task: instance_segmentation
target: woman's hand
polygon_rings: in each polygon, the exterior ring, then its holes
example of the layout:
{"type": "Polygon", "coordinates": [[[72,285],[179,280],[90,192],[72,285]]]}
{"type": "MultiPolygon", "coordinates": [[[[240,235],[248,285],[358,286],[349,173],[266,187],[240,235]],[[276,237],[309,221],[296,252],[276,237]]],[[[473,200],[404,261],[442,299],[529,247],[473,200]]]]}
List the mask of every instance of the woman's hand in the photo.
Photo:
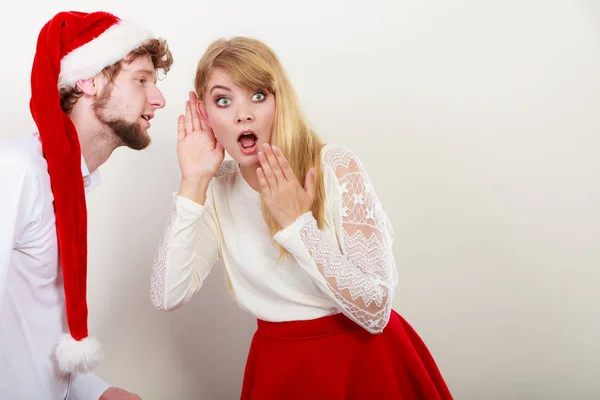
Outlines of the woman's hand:
{"type": "Polygon", "coordinates": [[[177,154],[182,176],[181,186],[178,194],[203,205],[206,199],[206,193],[209,183],[224,160],[224,148],[217,140],[212,130],[206,121],[201,120],[197,110],[197,98],[194,92],[190,92],[190,98],[186,103],[186,110],[185,115],[180,115],[178,119],[178,129],[177,154]]]}
{"type": "Polygon", "coordinates": [[[261,167],[256,170],[259,181],[263,200],[273,217],[282,229],[293,223],[298,217],[311,210],[315,195],[315,169],[311,168],[307,174],[303,188],[286,159],[277,147],[265,143],[263,151],[259,152],[261,167]]]}
{"type": "Polygon", "coordinates": [[[210,181],[220,166],[224,158],[224,150],[222,146],[216,139],[212,130],[205,121],[200,119],[197,109],[197,98],[194,92],[190,92],[190,98],[186,103],[186,108],[185,115],[180,115],[178,119],[178,130],[177,153],[179,164],[183,179],[198,181],[206,180],[210,181]]]}

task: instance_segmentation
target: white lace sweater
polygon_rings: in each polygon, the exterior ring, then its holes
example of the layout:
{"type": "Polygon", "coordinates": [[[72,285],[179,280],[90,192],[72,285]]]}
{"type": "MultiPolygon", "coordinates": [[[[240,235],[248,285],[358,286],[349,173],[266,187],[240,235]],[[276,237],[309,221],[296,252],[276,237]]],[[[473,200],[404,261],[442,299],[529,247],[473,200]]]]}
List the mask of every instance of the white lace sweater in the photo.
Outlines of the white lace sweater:
{"type": "Polygon", "coordinates": [[[359,158],[349,150],[328,145],[322,151],[323,178],[326,192],[326,226],[320,231],[310,211],[301,216],[292,224],[271,237],[262,216],[260,196],[242,177],[238,164],[231,160],[225,161],[211,182],[204,206],[175,194],[173,210],[158,249],[152,273],[151,299],[155,307],[164,310],[173,310],[187,302],[200,288],[215,262],[221,259],[233,295],[239,306],[261,319],[274,322],[313,319],[341,312],[372,333],[381,333],[389,318],[397,276],[392,250],[393,230],[359,158]],[[280,253],[277,242],[292,255],[278,260],[280,253]]]}

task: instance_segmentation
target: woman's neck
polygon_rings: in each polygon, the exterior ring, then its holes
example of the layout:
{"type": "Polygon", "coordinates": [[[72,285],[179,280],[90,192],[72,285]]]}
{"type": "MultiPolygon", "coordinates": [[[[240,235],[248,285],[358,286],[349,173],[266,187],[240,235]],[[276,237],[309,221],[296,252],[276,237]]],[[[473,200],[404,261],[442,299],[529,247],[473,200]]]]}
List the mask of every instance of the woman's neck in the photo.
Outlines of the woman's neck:
{"type": "Polygon", "coordinates": [[[248,166],[240,166],[241,173],[243,178],[245,179],[249,186],[250,186],[256,191],[260,193],[261,191],[259,181],[257,176],[256,171],[259,166],[258,164],[248,166]]]}

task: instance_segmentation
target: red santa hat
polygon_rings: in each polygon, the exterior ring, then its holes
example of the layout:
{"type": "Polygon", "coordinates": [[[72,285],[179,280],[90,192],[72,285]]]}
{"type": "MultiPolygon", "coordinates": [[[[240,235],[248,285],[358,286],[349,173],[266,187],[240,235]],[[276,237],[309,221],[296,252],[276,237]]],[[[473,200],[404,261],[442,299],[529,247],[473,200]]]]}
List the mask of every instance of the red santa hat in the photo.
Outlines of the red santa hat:
{"type": "Polygon", "coordinates": [[[87,13],[73,11],[59,13],[44,25],[39,34],[31,75],[31,91],[30,109],[38,129],[47,163],[54,200],[60,259],[63,274],[67,320],[69,332],[62,337],[57,345],[56,354],[60,369],[65,372],[85,372],[94,368],[102,357],[99,343],[88,335],[88,311],[86,298],[87,260],[87,215],[85,193],[81,167],[81,152],[77,132],[71,120],[61,109],[59,90],[74,86],[78,80],[91,78],[107,67],[123,59],[131,52],[153,36],[146,30],[133,23],[123,21],[110,13],[102,12],[87,13]]]}

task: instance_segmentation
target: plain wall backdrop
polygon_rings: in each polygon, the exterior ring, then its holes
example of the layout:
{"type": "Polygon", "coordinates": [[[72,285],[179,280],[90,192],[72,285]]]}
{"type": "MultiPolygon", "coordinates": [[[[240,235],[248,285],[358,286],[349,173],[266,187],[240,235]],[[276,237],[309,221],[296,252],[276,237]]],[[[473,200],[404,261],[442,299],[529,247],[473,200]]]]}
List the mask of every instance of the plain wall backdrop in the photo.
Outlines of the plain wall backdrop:
{"type": "Polygon", "coordinates": [[[394,307],[415,327],[432,352],[456,399],[600,399],[600,134],[600,3],[596,1],[487,0],[323,1],[284,2],[273,0],[239,1],[65,1],[13,4],[17,11],[3,14],[2,117],[2,138],[26,135],[36,130],[29,113],[29,77],[37,36],[43,24],[59,10],[105,10],[143,22],[169,41],[176,61],[165,80],[159,83],[167,100],[166,108],[157,112],[150,131],[154,143],[142,153],[120,148],[100,170],[103,184],[89,195],[89,295],[91,332],[103,342],[106,359],[97,371],[100,376],[147,399],[238,399],[248,346],[256,325],[253,317],[238,309],[228,294],[220,265],[215,266],[201,292],[185,307],[169,314],[155,310],[150,303],[150,275],[155,251],[171,207],[171,194],[179,188],[179,172],[175,151],[177,115],[183,111],[198,60],[210,41],[242,34],[263,40],[277,52],[288,72],[312,125],[328,142],[348,147],[361,157],[396,231],[395,253],[400,280],[394,307]]]}

